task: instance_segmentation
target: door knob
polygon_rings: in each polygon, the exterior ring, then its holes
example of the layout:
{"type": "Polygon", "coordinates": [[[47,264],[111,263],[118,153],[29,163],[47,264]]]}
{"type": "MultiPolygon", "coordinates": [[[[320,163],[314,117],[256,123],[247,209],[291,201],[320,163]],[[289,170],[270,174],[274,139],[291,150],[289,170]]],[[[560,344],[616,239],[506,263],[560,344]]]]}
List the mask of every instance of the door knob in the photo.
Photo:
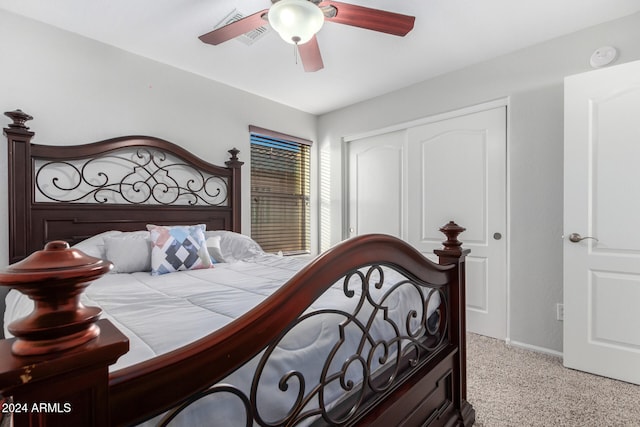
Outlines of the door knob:
{"type": "Polygon", "coordinates": [[[586,239],[592,239],[596,241],[597,243],[598,239],[597,238],[588,236],[583,237],[578,233],[571,233],[568,238],[569,238],[570,241],[576,243],[586,239]]]}

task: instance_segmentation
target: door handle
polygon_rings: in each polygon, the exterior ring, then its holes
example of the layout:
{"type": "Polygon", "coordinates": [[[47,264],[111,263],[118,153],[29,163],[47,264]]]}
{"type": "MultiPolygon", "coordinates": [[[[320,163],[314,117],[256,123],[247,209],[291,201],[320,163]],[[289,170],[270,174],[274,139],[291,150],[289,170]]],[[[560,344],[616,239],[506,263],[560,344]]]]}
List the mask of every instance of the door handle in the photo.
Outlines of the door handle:
{"type": "Polygon", "coordinates": [[[568,238],[572,242],[577,243],[583,240],[588,239],[592,239],[596,241],[597,243],[598,239],[597,238],[589,236],[582,237],[579,233],[571,233],[568,238]]]}

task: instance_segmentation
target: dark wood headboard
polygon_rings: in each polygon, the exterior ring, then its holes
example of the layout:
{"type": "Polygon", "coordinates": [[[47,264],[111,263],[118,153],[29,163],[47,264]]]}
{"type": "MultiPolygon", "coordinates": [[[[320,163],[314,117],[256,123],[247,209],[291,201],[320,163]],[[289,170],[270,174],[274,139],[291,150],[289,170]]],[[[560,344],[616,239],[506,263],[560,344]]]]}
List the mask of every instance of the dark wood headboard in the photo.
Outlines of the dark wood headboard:
{"type": "Polygon", "coordinates": [[[71,245],[90,236],[109,230],[133,231],[145,229],[146,224],[206,224],[208,230],[222,229],[240,232],[241,222],[241,165],[236,148],[228,151],[232,155],[224,167],[213,165],[197,157],[175,144],[158,138],[146,136],[126,136],[88,144],[71,146],[52,146],[31,144],[34,134],[24,123],[33,118],[19,110],[4,113],[14,121],[3,130],[8,140],[9,264],[14,263],[43,248],[47,241],[65,240],[71,245]],[[191,178],[185,175],[185,171],[193,174],[191,178]]]}

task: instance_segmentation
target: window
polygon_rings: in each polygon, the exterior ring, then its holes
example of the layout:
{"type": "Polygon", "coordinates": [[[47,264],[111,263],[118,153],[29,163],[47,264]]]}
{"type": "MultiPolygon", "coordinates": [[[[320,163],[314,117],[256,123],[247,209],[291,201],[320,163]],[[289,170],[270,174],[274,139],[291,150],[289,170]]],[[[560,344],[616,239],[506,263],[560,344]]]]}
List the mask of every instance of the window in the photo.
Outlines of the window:
{"type": "Polygon", "coordinates": [[[311,141],[306,140],[251,126],[250,125],[251,139],[251,237],[258,242],[266,252],[282,252],[288,255],[310,253],[310,149],[311,141]]]}

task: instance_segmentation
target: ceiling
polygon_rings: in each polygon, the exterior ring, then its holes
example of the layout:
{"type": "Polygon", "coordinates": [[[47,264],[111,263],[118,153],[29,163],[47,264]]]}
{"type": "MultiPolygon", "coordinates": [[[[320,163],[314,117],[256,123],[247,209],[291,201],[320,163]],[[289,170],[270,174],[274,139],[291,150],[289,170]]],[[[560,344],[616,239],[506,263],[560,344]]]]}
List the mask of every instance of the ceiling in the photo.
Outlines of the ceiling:
{"type": "Polygon", "coordinates": [[[403,38],[339,24],[327,22],[317,35],[325,68],[315,73],[305,73],[294,55],[294,47],[282,41],[274,31],[270,31],[250,46],[234,39],[217,46],[203,44],[197,37],[210,31],[233,10],[249,15],[270,6],[270,0],[54,0],[0,0],[0,8],[41,21],[255,94],[313,114],[322,114],[367,99],[546,40],[640,11],[640,0],[340,0],[349,3],[415,16],[415,28],[403,38]]]}

